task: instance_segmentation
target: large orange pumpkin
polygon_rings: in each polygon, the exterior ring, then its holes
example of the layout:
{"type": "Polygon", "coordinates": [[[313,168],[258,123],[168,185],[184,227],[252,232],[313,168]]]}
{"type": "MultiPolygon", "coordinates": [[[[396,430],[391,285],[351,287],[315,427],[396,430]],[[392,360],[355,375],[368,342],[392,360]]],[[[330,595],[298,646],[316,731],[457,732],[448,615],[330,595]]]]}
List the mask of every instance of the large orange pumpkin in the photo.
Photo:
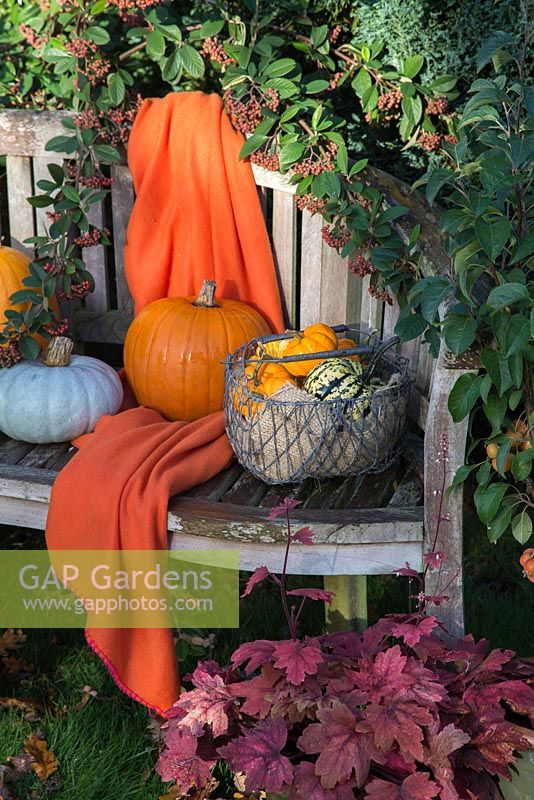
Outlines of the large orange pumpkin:
{"type": "MultiPolygon", "coordinates": [[[[21,303],[16,305],[11,304],[9,300],[11,295],[20,290],[25,288],[22,282],[24,278],[30,274],[28,267],[31,259],[21,252],[12,248],[5,246],[0,246],[0,328],[5,322],[5,310],[12,309],[23,313],[28,308],[28,302],[21,303]]],[[[45,339],[38,335],[33,335],[41,346],[46,343],[45,339]]],[[[55,298],[53,298],[51,304],[53,310],[57,312],[57,304],[55,298]]]]}
{"type": "Polygon", "coordinates": [[[168,419],[191,421],[223,408],[224,390],[224,361],[229,353],[256,337],[270,333],[269,326],[260,314],[243,302],[225,299],[215,300],[215,282],[205,281],[198,298],[190,297],[163,298],[150,303],[135,318],[127,333],[124,348],[124,360],[126,375],[139,403],[156,410],[168,419]]]}

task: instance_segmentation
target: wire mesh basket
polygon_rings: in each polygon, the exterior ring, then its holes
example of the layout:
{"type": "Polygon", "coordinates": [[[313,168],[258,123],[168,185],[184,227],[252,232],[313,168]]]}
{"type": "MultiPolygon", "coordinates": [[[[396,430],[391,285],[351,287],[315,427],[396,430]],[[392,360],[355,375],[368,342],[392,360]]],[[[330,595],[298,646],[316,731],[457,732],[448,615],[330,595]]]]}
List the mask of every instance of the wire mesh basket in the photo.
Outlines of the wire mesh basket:
{"type": "Polygon", "coordinates": [[[363,360],[362,388],[373,378],[379,379],[381,386],[370,393],[349,398],[317,399],[296,386],[288,384],[269,397],[251,390],[250,370],[246,366],[257,362],[258,346],[284,338],[290,338],[292,334],[261,337],[239,348],[226,360],[225,381],[225,401],[226,429],[238,461],[256,477],[269,484],[278,484],[299,482],[309,477],[320,478],[382,472],[395,461],[402,445],[410,387],[407,359],[396,354],[392,349],[398,338],[385,342],[356,326],[335,326],[338,338],[347,337],[357,343],[355,348],[271,359],[286,366],[289,361],[321,360],[359,355],[363,360]]]}

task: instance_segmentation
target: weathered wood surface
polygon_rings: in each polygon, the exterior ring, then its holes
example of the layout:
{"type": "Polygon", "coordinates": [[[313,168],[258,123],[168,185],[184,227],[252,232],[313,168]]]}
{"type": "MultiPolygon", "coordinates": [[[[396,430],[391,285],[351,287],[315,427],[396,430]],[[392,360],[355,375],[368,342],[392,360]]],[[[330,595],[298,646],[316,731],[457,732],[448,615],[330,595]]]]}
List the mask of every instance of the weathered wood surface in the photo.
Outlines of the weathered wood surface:
{"type": "MultiPolygon", "coordinates": [[[[7,184],[9,201],[8,206],[8,212],[10,229],[11,245],[30,255],[32,254],[32,249],[22,243],[27,239],[35,235],[33,208],[27,201],[27,197],[33,194],[31,163],[30,157],[16,156],[6,159],[7,184]]],[[[0,154],[3,149],[0,136],[0,154]]]]}
{"type": "MultiPolygon", "coordinates": [[[[299,509],[293,514],[295,526],[310,525],[315,533],[315,546],[294,545],[289,566],[289,573],[322,575],[327,574],[388,574],[409,560],[415,565],[421,566],[423,508],[397,509],[380,508],[343,510],[299,509]]],[[[168,523],[171,549],[232,549],[241,551],[241,569],[250,570],[264,564],[274,571],[281,571],[285,549],[285,525],[283,520],[269,520],[270,508],[220,503],[182,496],[172,499],[169,506],[168,523]]],[[[25,466],[0,464],[0,517],[4,523],[40,529],[45,528],[52,484],[57,472],[25,466]]]]}
{"type": "Polygon", "coordinates": [[[441,594],[449,596],[449,600],[438,608],[440,619],[453,637],[462,635],[464,628],[463,593],[463,494],[461,486],[454,490],[448,498],[442,500],[442,490],[450,484],[458,467],[464,463],[468,428],[468,418],[456,424],[452,422],[447,405],[448,396],[457,379],[466,370],[442,369],[445,351],[442,347],[437,368],[434,373],[432,389],[426,426],[425,445],[425,547],[428,552],[432,548],[445,554],[441,570],[429,570],[426,589],[429,595],[441,594]],[[442,505],[442,518],[437,539],[435,537],[442,505]],[[446,472],[443,481],[443,468],[446,472]]]}

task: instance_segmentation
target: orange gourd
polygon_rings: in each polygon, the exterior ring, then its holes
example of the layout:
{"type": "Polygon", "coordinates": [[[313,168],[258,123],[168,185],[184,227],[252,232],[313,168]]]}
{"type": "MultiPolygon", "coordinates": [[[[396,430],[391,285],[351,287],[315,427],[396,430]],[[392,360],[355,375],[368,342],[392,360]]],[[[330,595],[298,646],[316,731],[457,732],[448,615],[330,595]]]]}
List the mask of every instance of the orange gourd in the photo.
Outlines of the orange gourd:
{"type": "MultiPolygon", "coordinates": [[[[310,354],[320,352],[333,350],[337,348],[337,337],[333,329],[322,323],[319,323],[306,327],[302,332],[295,335],[284,349],[283,356],[294,356],[302,354],[310,354]]],[[[316,360],[312,359],[303,361],[285,362],[284,365],[289,372],[296,377],[308,375],[314,367],[321,363],[321,359],[316,360]]]]}
{"type": "MultiPolygon", "coordinates": [[[[25,288],[22,281],[30,274],[28,267],[31,259],[23,253],[13,248],[5,246],[0,246],[0,328],[6,322],[5,311],[9,309],[23,313],[28,308],[28,301],[14,305],[10,303],[9,299],[12,294],[25,288]]],[[[31,334],[42,347],[47,341],[37,334],[31,334]]],[[[57,312],[58,308],[56,300],[52,297],[51,304],[52,311],[57,312]]]]}
{"type": "MultiPolygon", "coordinates": [[[[352,349],[357,346],[355,341],[349,338],[342,338],[338,340],[337,345],[337,349],[342,350],[347,349],[352,349]]],[[[359,354],[354,354],[348,357],[349,359],[360,362],[363,360],[359,354]]]]}
{"type": "Polygon", "coordinates": [[[223,408],[224,391],[224,361],[229,354],[250,340],[271,333],[268,324],[259,313],[244,303],[236,300],[215,299],[216,284],[212,281],[205,281],[198,297],[173,297],[159,299],[148,305],[136,316],[127,333],[124,349],[124,363],[127,378],[139,404],[156,410],[168,419],[192,421],[223,408]]]}

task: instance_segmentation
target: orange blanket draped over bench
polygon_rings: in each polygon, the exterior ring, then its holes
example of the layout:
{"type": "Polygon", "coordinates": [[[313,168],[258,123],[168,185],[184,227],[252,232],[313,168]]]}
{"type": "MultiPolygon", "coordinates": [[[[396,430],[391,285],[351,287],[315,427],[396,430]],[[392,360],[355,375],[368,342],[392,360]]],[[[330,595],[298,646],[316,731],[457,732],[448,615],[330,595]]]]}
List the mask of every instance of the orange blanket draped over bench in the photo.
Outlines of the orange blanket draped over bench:
{"type": "MultiPolygon", "coordinates": [[[[276,276],[257,191],[249,164],[238,161],[243,137],[232,129],[218,96],[199,93],[179,93],[144,102],[133,127],[127,151],[137,197],[129,224],[125,255],[127,280],[137,311],[159,297],[197,294],[205,277],[217,280],[220,295],[246,301],[262,312],[274,330],[283,330],[283,318],[276,276]]],[[[222,411],[192,423],[168,422],[151,409],[133,408],[100,422],[95,432],[76,441],[80,449],[57,478],[53,486],[46,533],[49,550],[149,550],[167,547],[167,506],[169,497],[216,475],[231,461],[232,453],[224,428],[222,411]]],[[[122,690],[162,715],[178,697],[179,679],[171,631],[166,629],[92,629],[90,617],[86,634],[90,646],[101,657],[122,690]]]]}

